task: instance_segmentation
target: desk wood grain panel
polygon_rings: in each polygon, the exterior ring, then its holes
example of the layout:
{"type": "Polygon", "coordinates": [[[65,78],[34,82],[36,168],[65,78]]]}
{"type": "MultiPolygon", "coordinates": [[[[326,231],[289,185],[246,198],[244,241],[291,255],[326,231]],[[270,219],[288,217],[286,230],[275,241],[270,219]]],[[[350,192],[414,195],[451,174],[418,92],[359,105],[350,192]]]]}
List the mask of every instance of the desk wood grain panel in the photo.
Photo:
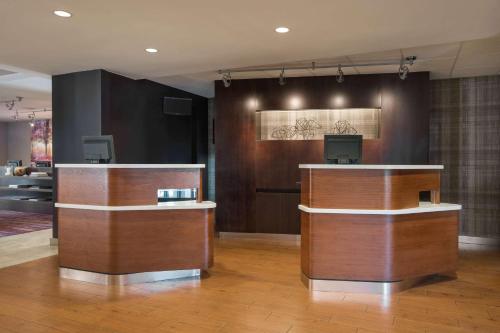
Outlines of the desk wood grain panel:
{"type": "Polygon", "coordinates": [[[363,281],[398,281],[403,279],[456,270],[458,255],[458,212],[445,212],[389,216],[381,215],[310,214],[301,212],[302,251],[301,262],[303,273],[311,278],[318,279],[356,280],[363,281]]]}
{"type": "Polygon", "coordinates": [[[335,169],[312,169],[307,176],[307,168],[302,173],[303,180],[301,202],[311,208],[371,209],[401,209],[419,207],[419,192],[424,191],[439,191],[440,183],[440,177],[439,170],[357,170],[335,169]]]}
{"type": "Polygon", "coordinates": [[[119,169],[63,168],[57,170],[58,175],[57,202],[62,203],[117,206],[124,205],[152,205],[157,204],[157,190],[164,188],[199,188],[197,201],[201,203],[202,193],[202,174],[199,169],[119,169]]]}
{"type": "Polygon", "coordinates": [[[57,212],[59,216],[59,259],[61,267],[111,274],[122,274],[142,272],[199,268],[207,270],[213,263],[213,209],[201,210],[130,211],[124,212],[109,212],[58,208],[57,212]]]}

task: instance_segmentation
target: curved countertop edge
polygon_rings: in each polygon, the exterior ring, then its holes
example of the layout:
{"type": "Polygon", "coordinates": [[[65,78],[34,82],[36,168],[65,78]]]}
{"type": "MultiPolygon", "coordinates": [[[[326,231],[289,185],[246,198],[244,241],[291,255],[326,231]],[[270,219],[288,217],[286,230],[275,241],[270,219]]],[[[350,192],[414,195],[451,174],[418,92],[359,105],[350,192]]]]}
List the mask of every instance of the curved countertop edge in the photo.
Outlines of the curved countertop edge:
{"type": "Polygon", "coordinates": [[[412,214],[434,212],[453,211],[462,209],[462,206],[458,204],[443,203],[439,204],[433,204],[425,202],[421,202],[419,207],[393,210],[384,210],[362,209],[346,209],[312,208],[302,205],[298,205],[299,210],[309,213],[318,214],[345,214],[368,215],[397,215],[412,214]]]}
{"type": "Polygon", "coordinates": [[[385,170],[440,170],[444,169],[444,165],[388,165],[366,164],[299,164],[299,169],[362,169],[385,170]]]}
{"type": "Polygon", "coordinates": [[[209,201],[204,201],[200,203],[178,203],[155,205],[146,205],[124,206],[113,206],[91,205],[77,204],[59,203],[55,203],[55,208],[76,209],[90,210],[103,211],[141,211],[164,210],[178,210],[201,209],[212,209],[216,207],[216,203],[209,201]]]}
{"type": "Polygon", "coordinates": [[[56,168],[95,168],[112,169],[117,168],[150,169],[159,169],[163,168],[168,169],[182,169],[205,168],[205,164],[70,164],[58,163],[53,166],[56,168]]]}

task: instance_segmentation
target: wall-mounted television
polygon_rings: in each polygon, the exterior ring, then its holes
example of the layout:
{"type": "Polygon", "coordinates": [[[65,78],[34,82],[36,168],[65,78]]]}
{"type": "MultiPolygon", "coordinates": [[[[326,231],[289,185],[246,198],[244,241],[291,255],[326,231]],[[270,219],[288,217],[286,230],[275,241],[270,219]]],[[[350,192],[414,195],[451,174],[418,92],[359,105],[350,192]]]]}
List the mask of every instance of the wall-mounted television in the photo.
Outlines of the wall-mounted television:
{"type": "Polygon", "coordinates": [[[192,99],[188,98],[168,97],[164,97],[163,104],[163,113],[167,115],[184,116],[191,116],[192,112],[192,99]]]}

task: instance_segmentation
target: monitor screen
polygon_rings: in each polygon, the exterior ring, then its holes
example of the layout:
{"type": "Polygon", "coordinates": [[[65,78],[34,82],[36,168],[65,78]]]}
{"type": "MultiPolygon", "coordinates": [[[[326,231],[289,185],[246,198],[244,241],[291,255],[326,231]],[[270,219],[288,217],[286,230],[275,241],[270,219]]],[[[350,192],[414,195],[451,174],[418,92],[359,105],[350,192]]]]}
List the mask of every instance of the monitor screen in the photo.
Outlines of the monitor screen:
{"type": "Polygon", "coordinates": [[[84,158],[87,162],[92,163],[115,163],[113,138],[110,134],[106,136],[86,136],[82,137],[83,150],[84,158]]]}
{"type": "Polygon", "coordinates": [[[362,135],[325,135],[324,140],[324,155],[325,163],[334,164],[359,164],[362,160],[362,135]]]}

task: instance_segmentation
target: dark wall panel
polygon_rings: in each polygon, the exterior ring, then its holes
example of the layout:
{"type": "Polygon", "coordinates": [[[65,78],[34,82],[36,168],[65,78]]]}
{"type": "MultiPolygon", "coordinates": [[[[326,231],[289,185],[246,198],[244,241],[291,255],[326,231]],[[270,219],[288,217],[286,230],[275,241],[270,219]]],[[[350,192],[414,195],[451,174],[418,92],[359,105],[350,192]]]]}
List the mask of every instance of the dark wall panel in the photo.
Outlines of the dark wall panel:
{"type": "Polygon", "coordinates": [[[500,92],[500,75],[482,77],[440,80],[432,81],[432,100],[430,128],[430,163],[444,164],[445,168],[442,174],[441,199],[446,202],[455,202],[463,205],[460,222],[460,233],[467,236],[500,238],[500,92]]]}
{"type": "MultiPolygon", "coordinates": [[[[280,86],[276,79],[234,80],[228,89],[218,80],[215,85],[216,121],[215,131],[216,141],[216,178],[217,228],[222,231],[254,231],[279,232],[294,228],[283,228],[280,219],[266,219],[267,223],[274,220],[274,226],[262,226],[262,208],[266,210],[262,193],[284,194],[298,189],[298,163],[321,163],[323,159],[323,145],[321,141],[256,141],[255,113],[259,110],[268,110],[352,108],[382,108],[381,138],[374,140],[364,140],[363,156],[364,163],[410,164],[427,163],[429,138],[429,72],[413,73],[403,82],[394,74],[346,76],[342,84],[337,83],[334,76],[287,78],[285,86],[280,86]]],[[[268,196],[276,200],[292,200],[290,196],[268,196]]]]}
{"type": "Polygon", "coordinates": [[[54,163],[79,163],[83,162],[83,153],[81,141],[81,137],[85,135],[100,135],[101,131],[101,70],[94,70],[83,72],[52,76],[52,82],[53,134],[53,159],[54,163]]]}
{"type": "Polygon", "coordinates": [[[117,159],[118,163],[206,163],[208,152],[208,126],[207,119],[208,99],[147,80],[134,80],[115,74],[103,71],[103,78],[103,133],[114,135],[117,159]],[[191,116],[175,116],[163,114],[163,100],[164,96],[192,98],[193,112],[191,116]]]}
{"type": "Polygon", "coordinates": [[[407,79],[403,81],[396,75],[381,75],[381,91],[382,113],[381,130],[382,150],[381,163],[390,164],[425,164],[428,162],[429,136],[430,82],[428,73],[412,73],[407,79]]]}
{"type": "Polygon", "coordinates": [[[255,232],[255,148],[256,144],[255,123],[255,110],[252,103],[255,94],[256,82],[252,80],[235,80],[229,89],[225,89],[220,81],[216,81],[215,86],[216,91],[215,106],[216,189],[216,202],[222,199],[223,205],[217,207],[216,213],[217,219],[216,225],[219,230],[237,232],[255,232]]]}

